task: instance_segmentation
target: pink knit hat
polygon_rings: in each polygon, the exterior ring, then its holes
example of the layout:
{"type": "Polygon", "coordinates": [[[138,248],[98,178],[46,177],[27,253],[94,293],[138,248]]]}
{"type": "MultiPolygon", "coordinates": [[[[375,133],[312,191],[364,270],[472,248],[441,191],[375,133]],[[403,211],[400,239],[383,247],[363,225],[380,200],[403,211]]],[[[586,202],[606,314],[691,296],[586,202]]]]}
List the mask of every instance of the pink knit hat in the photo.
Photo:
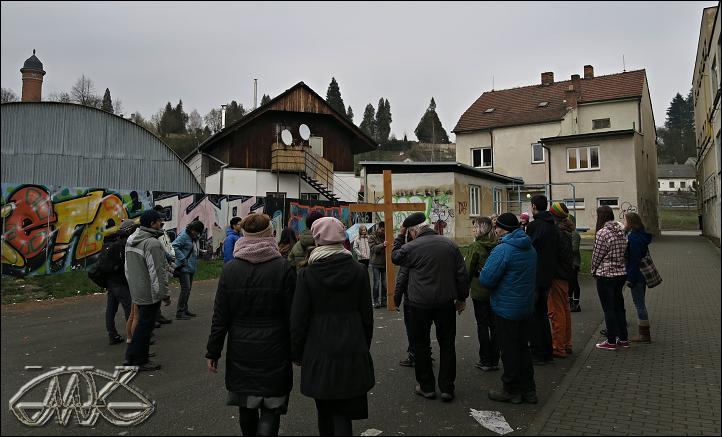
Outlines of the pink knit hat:
{"type": "Polygon", "coordinates": [[[520,216],[521,221],[522,220],[527,219],[525,220],[529,220],[529,214],[526,212],[522,212],[520,216]]]}
{"type": "Polygon", "coordinates": [[[345,226],[337,219],[333,217],[323,217],[314,221],[311,227],[311,232],[316,243],[319,246],[343,243],[346,239],[345,226]]]}

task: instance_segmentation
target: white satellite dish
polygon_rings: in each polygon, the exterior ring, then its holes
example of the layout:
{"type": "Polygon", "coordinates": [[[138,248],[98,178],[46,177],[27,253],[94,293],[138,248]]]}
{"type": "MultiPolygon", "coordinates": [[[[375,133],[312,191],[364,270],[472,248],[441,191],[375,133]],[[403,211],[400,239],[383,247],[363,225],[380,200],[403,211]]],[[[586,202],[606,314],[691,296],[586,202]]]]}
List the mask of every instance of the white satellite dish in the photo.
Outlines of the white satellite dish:
{"type": "Polygon", "coordinates": [[[284,129],[281,133],[281,138],[283,143],[287,146],[291,146],[293,141],[292,135],[290,131],[288,129],[284,129]]]}
{"type": "Polygon", "coordinates": [[[310,136],[310,131],[309,127],[305,124],[301,124],[299,128],[299,133],[302,139],[305,141],[309,140],[310,136]]]}

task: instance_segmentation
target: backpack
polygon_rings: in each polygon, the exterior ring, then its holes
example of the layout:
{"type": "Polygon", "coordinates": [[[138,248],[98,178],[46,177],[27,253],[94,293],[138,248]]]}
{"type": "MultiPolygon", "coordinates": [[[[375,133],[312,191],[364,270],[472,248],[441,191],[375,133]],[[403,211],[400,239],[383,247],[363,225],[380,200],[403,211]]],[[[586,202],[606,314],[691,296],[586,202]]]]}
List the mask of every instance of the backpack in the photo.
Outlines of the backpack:
{"type": "Polygon", "coordinates": [[[125,239],[120,238],[111,242],[104,244],[98,257],[97,263],[99,272],[103,274],[115,274],[124,269],[125,255],[125,239]]]}
{"type": "Polygon", "coordinates": [[[99,272],[99,264],[96,260],[96,262],[87,267],[86,272],[87,270],[88,277],[91,281],[97,285],[102,288],[107,288],[106,276],[99,272]]]}

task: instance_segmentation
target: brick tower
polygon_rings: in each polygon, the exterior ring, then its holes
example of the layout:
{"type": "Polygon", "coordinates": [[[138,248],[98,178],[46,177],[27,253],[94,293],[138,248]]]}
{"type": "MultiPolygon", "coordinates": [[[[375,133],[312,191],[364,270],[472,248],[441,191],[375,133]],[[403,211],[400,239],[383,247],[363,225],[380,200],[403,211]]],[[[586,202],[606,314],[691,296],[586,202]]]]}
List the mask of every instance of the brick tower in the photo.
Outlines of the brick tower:
{"type": "Polygon", "coordinates": [[[20,70],[22,77],[23,85],[21,102],[37,102],[41,101],[43,76],[47,73],[43,69],[43,64],[35,55],[35,50],[33,50],[33,55],[25,61],[24,66],[20,70]]]}

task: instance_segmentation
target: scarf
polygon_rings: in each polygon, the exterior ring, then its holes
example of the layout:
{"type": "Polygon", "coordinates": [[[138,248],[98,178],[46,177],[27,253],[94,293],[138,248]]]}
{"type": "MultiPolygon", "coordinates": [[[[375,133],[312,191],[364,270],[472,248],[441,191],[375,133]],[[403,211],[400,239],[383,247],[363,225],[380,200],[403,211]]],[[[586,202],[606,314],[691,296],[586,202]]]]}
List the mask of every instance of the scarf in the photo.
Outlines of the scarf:
{"type": "Polygon", "coordinates": [[[282,257],[279,251],[274,237],[247,237],[238,240],[235,244],[233,254],[234,258],[242,259],[251,263],[256,264],[262,263],[273,259],[282,257]]]}
{"type": "Polygon", "coordinates": [[[342,254],[351,255],[351,252],[350,252],[344,248],[342,243],[320,246],[316,247],[311,253],[308,263],[312,264],[321,260],[332,256],[338,254],[342,254]]]}

